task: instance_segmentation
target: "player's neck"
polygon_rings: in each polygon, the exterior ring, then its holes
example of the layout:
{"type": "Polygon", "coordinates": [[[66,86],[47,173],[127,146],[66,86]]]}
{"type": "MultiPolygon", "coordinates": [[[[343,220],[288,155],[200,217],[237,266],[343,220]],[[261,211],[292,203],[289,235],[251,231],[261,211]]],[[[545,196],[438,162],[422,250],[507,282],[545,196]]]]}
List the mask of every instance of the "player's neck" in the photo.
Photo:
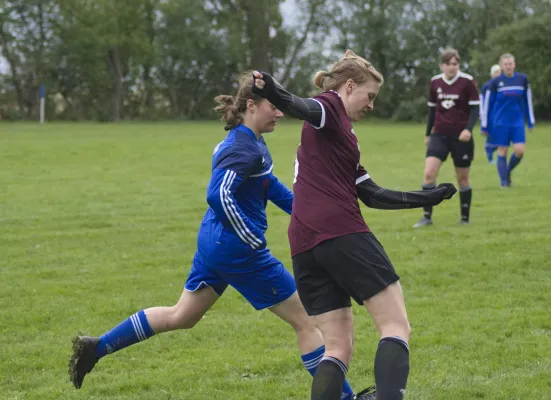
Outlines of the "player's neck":
{"type": "Polygon", "coordinates": [[[514,76],[514,72],[513,72],[510,74],[505,73],[506,76],[510,78],[512,78],[514,76]]]}
{"type": "Polygon", "coordinates": [[[249,119],[245,117],[243,120],[242,124],[249,129],[254,133],[257,139],[259,139],[262,134],[259,129],[257,129],[253,123],[249,119]]]}
{"type": "Polygon", "coordinates": [[[456,76],[460,73],[458,72],[455,74],[450,76],[446,75],[444,75],[446,80],[450,81],[456,78],[456,76]]]}

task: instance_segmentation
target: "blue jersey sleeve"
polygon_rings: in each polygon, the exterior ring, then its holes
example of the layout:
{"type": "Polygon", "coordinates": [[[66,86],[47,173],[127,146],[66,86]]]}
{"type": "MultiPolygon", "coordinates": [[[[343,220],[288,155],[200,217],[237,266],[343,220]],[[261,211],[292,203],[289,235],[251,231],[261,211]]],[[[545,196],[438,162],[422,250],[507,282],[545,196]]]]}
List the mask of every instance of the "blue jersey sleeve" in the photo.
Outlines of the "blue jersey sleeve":
{"type": "Polygon", "coordinates": [[[525,113],[529,128],[532,129],[535,124],[535,119],[533,109],[532,98],[532,94],[529,82],[527,76],[525,79],[524,102],[524,113],[525,113]]]}
{"type": "Polygon", "coordinates": [[[266,245],[266,240],[262,231],[255,225],[251,222],[239,206],[235,198],[235,194],[239,187],[249,176],[255,167],[262,164],[262,156],[258,153],[252,153],[242,149],[235,149],[229,148],[216,158],[214,167],[207,191],[207,202],[218,218],[226,228],[230,229],[245,243],[255,250],[263,249],[266,245]]]}
{"type": "Polygon", "coordinates": [[[272,175],[268,190],[268,199],[281,209],[288,214],[291,214],[292,210],[292,206],[294,197],[292,192],[282,183],[278,179],[275,175],[272,175]]]}
{"type": "Polygon", "coordinates": [[[489,127],[492,116],[492,110],[496,97],[496,93],[494,85],[494,80],[488,86],[484,94],[483,117],[481,121],[481,128],[483,131],[487,131],[489,127]]]}

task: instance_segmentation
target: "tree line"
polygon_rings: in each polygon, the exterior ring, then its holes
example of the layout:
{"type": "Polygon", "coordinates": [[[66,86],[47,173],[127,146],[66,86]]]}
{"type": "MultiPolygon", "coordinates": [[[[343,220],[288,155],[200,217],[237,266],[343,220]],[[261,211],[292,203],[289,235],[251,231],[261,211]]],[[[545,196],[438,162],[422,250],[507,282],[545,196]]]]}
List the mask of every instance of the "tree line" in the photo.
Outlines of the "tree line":
{"type": "Polygon", "coordinates": [[[427,112],[426,101],[430,78],[439,72],[439,52],[446,47],[455,47],[462,56],[462,70],[473,75],[480,87],[489,77],[489,69],[504,52],[514,53],[518,70],[528,74],[532,86],[536,118],[551,117],[551,3],[547,0],[294,0],[293,21],[283,21],[281,0],[15,0],[0,2],[0,46],[5,65],[0,76],[0,114],[7,120],[38,118],[41,84],[47,89],[46,114],[48,119],[115,121],[129,119],[159,120],[212,118],[213,97],[222,93],[233,94],[236,75],[246,69],[259,69],[271,73],[289,90],[303,96],[313,94],[312,78],[317,70],[327,68],[349,48],[368,59],[385,76],[385,84],[377,101],[375,113],[380,117],[401,120],[423,120],[427,112]]]}

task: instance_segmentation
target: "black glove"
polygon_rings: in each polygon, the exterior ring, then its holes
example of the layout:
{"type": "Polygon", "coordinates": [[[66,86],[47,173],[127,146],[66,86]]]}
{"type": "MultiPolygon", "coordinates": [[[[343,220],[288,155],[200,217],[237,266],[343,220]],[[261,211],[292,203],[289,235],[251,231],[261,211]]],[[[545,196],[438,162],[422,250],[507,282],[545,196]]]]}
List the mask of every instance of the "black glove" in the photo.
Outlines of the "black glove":
{"type": "Polygon", "coordinates": [[[436,189],[442,192],[442,198],[448,200],[446,199],[451,199],[457,191],[456,187],[451,183],[443,183],[438,185],[436,189]]]}
{"type": "Polygon", "coordinates": [[[275,92],[276,85],[274,80],[272,76],[267,73],[261,71],[257,71],[262,74],[262,80],[264,80],[265,84],[263,89],[258,89],[255,84],[256,78],[253,73],[253,81],[252,92],[257,95],[263,98],[270,100],[270,95],[275,92]]]}

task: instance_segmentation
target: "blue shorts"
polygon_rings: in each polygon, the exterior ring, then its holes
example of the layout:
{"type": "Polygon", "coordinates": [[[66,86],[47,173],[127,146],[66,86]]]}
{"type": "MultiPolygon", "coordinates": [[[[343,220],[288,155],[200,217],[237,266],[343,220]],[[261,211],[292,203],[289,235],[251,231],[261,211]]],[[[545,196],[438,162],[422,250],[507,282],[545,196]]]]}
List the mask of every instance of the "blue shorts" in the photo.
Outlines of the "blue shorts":
{"type": "Polygon", "coordinates": [[[497,146],[509,147],[511,142],[514,144],[519,143],[526,143],[525,126],[494,126],[491,132],[490,139],[490,143],[497,146]]]}
{"type": "Polygon", "coordinates": [[[296,285],[293,275],[285,269],[282,263],[271,254],[269,250],[260,251],[252,258],[241,264],[226,264],[218,263],[212,266],[198,251],[195,255],[190,273],[185,284],[185,290],[193,292],[208,287],[212,287],[218,295],[222,295],[229,284],[234,287],[256,310],[260,310],[275,306],[292,296],[296,291],[296,285]]]}

